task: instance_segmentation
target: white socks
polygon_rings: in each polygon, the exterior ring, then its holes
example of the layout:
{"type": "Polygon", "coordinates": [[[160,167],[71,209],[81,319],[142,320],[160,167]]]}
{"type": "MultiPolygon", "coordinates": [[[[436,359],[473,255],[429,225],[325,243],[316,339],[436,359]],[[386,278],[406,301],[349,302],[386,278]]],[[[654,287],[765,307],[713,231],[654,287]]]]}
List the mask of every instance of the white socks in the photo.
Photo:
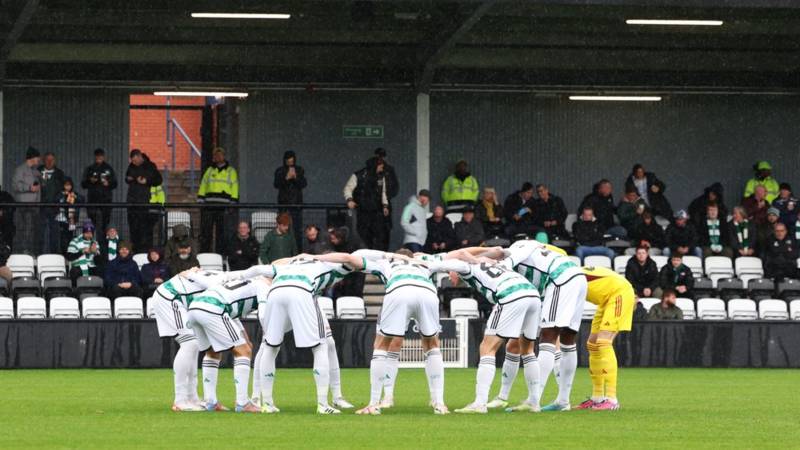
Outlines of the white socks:
{"type": "Polygon", "coordinates": [[[175,398],[174,400],[175,404],[192,401],[197,397],[196,386],[197,359],[199,353],[199,349],[196,338],[192,335],[180,335],[176,337],[176,341],[180,346],[173,363],[175,398]],[[194,375],[194,382],[191,380],[194,375]]]}
{"type": "Polygon", "coordinates": [[[496,371],[495,355],[485,356],[480,358],[476,379],[476,396],[475,403],[479,405],[486,405],[488,402],[489,391],[496,371]]]}
{"type": "Polygon", "coordinates": [[[562,343],[561,348],[562,356],[560,366],[560,372],[559,393],[556,401],[560,404],[570,404],[570,399],[571,389],[577,368],[578,358],[576,345],[563,345],[562,343]]]}
{"type": "Polygon", "coordinates": [[[250,371],[251,357],[236,357],[234,360],[234,380],[236,395],[236,404],[242,406],[248,403],[248,398],[250,375],[250,371]]]}
{"type": "Polygon", "coordinates": [[[399,367],[400,352],[392,352],[390,351],[386,353],[386,371],[384,379],[384,398],[388,398],[393,399],[393,394],[399,367]]]}
{"type": "Polygon", "coordinates": [[[532,404],[538,406],[540,402],[539,384],[540,374],[540,368],[538,360],[534,352],[526,355],[523,355],[522,360],[524,368],[524,378],[525,378],[528,390],[528,396],[527,401],[532,404]]]}
{"type": "Polygon", "coordinates": [[[279,352],[279,348],[270,346],[265,344],[262,348],[259,353],[262,353],[260,361],[260,370],[261,378],[260,385],[261,399],[263,404],[274,405],[273,396],[273,385],[275,380],[276,364],[276,359],[279,352]]]}
{"type": "Polygon", "coordinates": [[[540,343],[539,348],[539,353],[538,358],[540,366],[540,397],[546,386],[549,376],[553,369],[555,357],[555,345],[550,343],[540,343]]]}
{"type": "Polygon", "coordinates": [[[327,402],[330,378],[328,353],[327,344],[324,341],[312,349],[314,361],[313,372],[317,389],[317,400],[318,404],[328,406],[328,400],[327,402]]]}
{"type": "Polygon", "coordinates": [[[217,403],[217,395],[216,391],[219,365],[220,361],[209,358],[207,356],[203,358],[202,365],[203,386],[204,400],[206,403],[212,405],[217,403]]]}
{"type": "Polygon", "coordinates": [[[555,353],[554,358],[553,375],[556,382],[560,387],[560,364],[562,356],[562,352],[558,349],[555,353]]]}
{"type": "Polygon", "coordinates": [[[501,378],[501,388],[498,397],[504,400],[508,400],[513,384],[519,369],[520,355],[506,352],[505,358],[502,369],[501,378]]]}
{"type": "Polygon", "coordinates": [[[331,336],[326,339],[327,343],[329,364],[330,369],[329,373],[330,383],[330,389],[334,400],[342,397],[341,382],[340,369],[337,352],[334,339],[331,336]]]}
{"type": "Polygon", "coordinates": [[[260,397],[261,373],[261,367],[260,362],[264,352],[263,348],[267,345],[262,342],[259,348],[253,361],[253,366],[252,393],[250,398],[257,402],[260,397]]]}
{"type": "Polygon", "coordinates": [[[369,405],[378,405],[380,401],[386,374],[386,351],[380,350],[374,350],[370,366],[370,400],[369,405]]]}
{"type": "Polygon", "coordinates": [[[444,404],[444,370],[442,354],[439,348],[431,348],[425,355],[425,370],[428,380],[431,398],[435,404],[444,404]]]}

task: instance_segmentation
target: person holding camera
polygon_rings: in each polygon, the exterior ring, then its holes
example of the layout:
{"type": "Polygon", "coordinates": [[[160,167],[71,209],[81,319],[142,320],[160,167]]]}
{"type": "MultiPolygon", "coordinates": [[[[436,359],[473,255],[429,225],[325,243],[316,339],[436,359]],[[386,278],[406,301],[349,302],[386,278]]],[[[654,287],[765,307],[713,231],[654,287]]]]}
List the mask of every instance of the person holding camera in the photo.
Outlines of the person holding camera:
{"type": "MultiPolygon", "coordinates": [[[[278,190],[277,202],[281,205],[299,205],[303,203],[303,189],[307,187],[307,180],[306,180],[303,167],[296,165],[297,159],[294,151],[289,150],[284,153],[283,160],[283,164],[275,170],[273,186],[278,190]]],[[[302,210],[298,208],[281,208],[280,212],[289,212],[292,218],[293,232],[299,248],[302,247],[303,226],[302,221],[302,210]]]]}
{"type": "MultiPolygon", "coordinates": [[[[88,203],[102,204],[113,202],[113,191],[117,188],[118,183],[115,171],[106,161],[105,151],[101,148],[94,149],[94,163],[85,169],[82,177],[81,186],[87,190],[87,199],[88,203]]],[[[90,208],[87,212],[90,219],[100,230],[105,230],[110,222],[112,208],[106,207],[99,208],[90,208]]]]}
{"type": "MultiPolygon", "coordinates": [[[[40,153],[35,147],[28,147],[25,157],[25,161],[15,169],[12,179],[13,190],[16,202],[20,203],[35,204],[40,202],[41,196],[41,173],[38,169],[40,162],[40,153]]],[[[36,255],[40,254],[40,227],[39,208],[31,206],[18,208],[17,223],[26,224],[19,229],[23,232],[18,234],[19,241],[15,251],[36,255]]]]}

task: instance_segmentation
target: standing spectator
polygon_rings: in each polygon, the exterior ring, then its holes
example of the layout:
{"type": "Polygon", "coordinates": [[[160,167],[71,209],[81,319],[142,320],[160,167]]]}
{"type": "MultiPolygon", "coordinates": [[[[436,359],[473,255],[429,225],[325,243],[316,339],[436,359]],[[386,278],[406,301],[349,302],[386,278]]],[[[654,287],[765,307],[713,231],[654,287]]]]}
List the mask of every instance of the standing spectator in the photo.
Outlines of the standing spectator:
{"type": "Polygon", "coordinates": [[[303,253],[314,255],[321,255],[332,251],[332,248],[326,236],[327,233],[320,233],[320,229],[314,224],[310,224],[305,227],[304,233],[305,235],[305,241],[303,247],[303,253]]]}
{"type": "MultiPolygon", "coordinates": [[[[114,169],[106,162],[105,155],[105,151],[101,148],[94,149],[94,164],[85,168],[81,182],[81,186],[87,190],[87,203],[106,204],[113,203],[113,192],[117,187],[118,183],[114,169]]],[[[89,217],[92,221],[99,229],[103,230],[109,225],[112,211],[110,207],[92,207],[87,212],[89,217]]]]}
{"type": "Polygon", "coordinates": [[[496,192],[493,187],[484,187],[482,197],[476,208],[476,217],[483,225],[487,235],[494,237],[504,236],[503,220],[504,214],[502,206],[498,201],[496,192]]]}
{"type": "Polygon", "coordinates": [[[654,219],[652,214],[649,210],[645,210],[641,215],[642,220],[634,229],[631,242],[637,247],[646,247],[651,255],[661,255],[661,249],[666,246],[666,239],[664,230],[654,219]]]}
{"type": "Polygon", "coordinates": [[[660,303],[652,306],[648,314],[648,320],[683,320],[683,312],[680,308],[676,306],[676,291],[669,289],[663,291],[660,303]]]}
{"type": "Polygon", "coordinates": [[[794,225],[798,210],[799,200],[793,196],[791,185],[785,182],[780,184],[779,196],[772,202],[772,206],[778,209],[780,213],[780,221],[786,225],[788,229],[791,229],[794,225]]]}
{"type": "MultiPolygon", "coordinates": [[[[0,207],[0,249],[8,248],[10,253],[16,231],[16,227],[14,221],[14,207],[0,207]]],[[[11,194],[0,187],[0,203],[15,203],[14,197],[11,194]]]]}
{"type": "Polygon", "coordinates": [[[225,158],[225,152],[223,148],[217,146],[212,152],[212,164],[206,170],[201,180],[197,196],[198,202],[205,204],[201,210],[201,228],[200,239],[201,251],[223,254],[225,243],[230,227],[225,221],[232,211],[225,206],[239,202],[239,183],[237,171],[231,166],[225,158]]]}
{"type": "Polygon", "coordinates": [[[611,182],[606,179],[602,179],[593,186],[593,192],[584,197],[579,208],[579,215],[587,207],[591,208],[596,219],[607,233],[616,238],[624,239],[627,235],[625,228],[615,224],[615,217],[616,211],[612,194],[613,190],[611,182]]]}
{"type": "Polygon", "coordinates": [[[796,278],[797,274],[797,269],[798,249],[796,240],[788,236],[787,228],[785,224],[779,222],[775,226],[774,233],[767,241],[762,253],[762,259],[764,262],[764,267],[765,277],[781,281],[786,278],[796,278]]]}
{"type": "Polygon", "coordinates": [[[738,206],[733,208],[732,213],[732,219],[728,224],[729,228],[730,244],[735,257],[744,256],[753,256],[755,252],[755,241],[756,237],[755,228],[751,222],[747,219],[747,214],[743,207],[738,206]]]}
{"type": "Polygon", "coordinates": [[[276,228],[268,232],[265,236],[260,248],[260,259],[262,264],[269,264],[279,259],[294,256],[298,254],[296,241],[291,231],[291,217],[288,213],[284,212],[278,215],[276,228]]]}
{"type": "Polygon", "coordinates": [[[177,251],[167,258],[166,258],[168,267],[171,274],[177,274],[185,270],[187,270],[193,267],[199,267],[199,262],[196,256],[196,250],[188,240],[178,243],[177,251]]]}
{"type": "Polygon", "coordinates": [[[476,220],[475,217],[474,206],[468,205],[463,208],[462,220],[458,222],[454,225],[454,230],[459,247],[468,247],[479,246],[484,242],[485,238],[483,227],[480,221],[476,220]]]}
{"type": "Polygon", "coordinates": [[[131,245],[125,241],[120,241],[118,248],[118,253],[117,257],[110,261],[104,271],[103,278],[108,296],[113,299],[124,296],[142,297],[142,277],[137,263],[132,258],[131,249],[131,245]]]}
{"type": "Polygon", "coordinates": [[[772,167],[770,163],[766,161],[758,161],[753,167],[755,174],[746,184],[743,195],[744,199],[751,196],[755,193],[757,186],[763,186],[765,189],[765,194],[764,198],[769,202],[771,202],[778,196],[779,190],[779,184],[777,180],[771,176],[772,172],[772,167]]]}
{"type": "Polygon", "coordinates": [[[480,191],[477,179],[470,174],[467,162],[465,160],[461,160],[456,163],[453,174],[447,177],[443,184],[441,198],[446,208],[447,212],[457,212],[462,210],[465,205],[476,205],[480,191]]]}
{"type": "Polygon", "coordinates": [[[690,204],[688,210],[688,214],[695,225],[696,229],[700,228],[706,219],[707,206],[712,203],[718,206],[718,216],[723,220],[727,220],[728,210],[724,203],[723,195],[724,189],[721,183],[716,182],[705,188],[703,194],[695,198],[690,204]]]}
{"type": "Polygon", "coordinates": [[[91,222],[85,222],[82,227],[82,233],[71,240],[67,249],[66,258],[69,261],[70,269],[69,275],[73,282],[81,276],[99,276],[100,272],[97,267],[95,262],[95,258],[99,253],[99,247],[97,242],[94,237],[95,227],[91,222]]]}
{"type": "Polygon", "coordinates": [[[65,205],[65,207],[59,208],[56,219],[60,229],[59,254],[66,253],[69,243],[76,234],[78,217],[78,210],[75,206],[83,202],[83,197],[74,191],[74,186],[71,178],[66,177],[63,183],[63,187],[57,198],[57,203],[65,205]]]}
{"type": "Polygon", "coordinates": [[[625,195],[617,207],[617,211],[620,223],[626,230],[629,236],[641,220],[641,215],[645,210],[647,206],[644,200],[640,197],[638,192],[634,186],[626,186],[626,191],[625,195]]]}
{"type": "Polygon", "coordinates": [[[669,263],[662,267],[659,276],[659,285],[663,291],[674,290],[683,297],[692,298],[692,290],[694,283],[694,279],[693,274],[690,268],[682,263],[683,254],[676,252],[670,256],[669,263]]]}
{"type": "Polygon", "coordinates": [[[426,189],[421,189],[417,196],[413,196],[409,198],[409,202],[404,208],[401,217],[401,226],[404,232],[403,246],[413,252],[421,252],[425,244],[427,237],[427,217],[428,207],[430,200],[430,192],[426,189]]]}
{"type": "Polygon", "coordinates": [[[667,218],[672,216],[672,208],[664,193],[666,188],[665,184],[652,172],[646,172],[642,164],[637,163],[633,167],[632,171],[625,183],[626,193],[629,188],[634,188],[645,203],[655,214],[667,218]]]}
{"type": "Polygon", "coordinates": [[[251,232],[250,224],[246,221],[240,221],[237,227],[237,231],[226,247],[227,251],[228,264],[229,270],[233,271],[238,270],[245,270],[258,263],[260,245],[251,232]]]}
{"type": "Polygon", "coordinates": [[[356,225],[358,234],[367,248],[387,251],[389,246],[391,225],[391,199],[395,197],[399,190],[399,184],[393,167],[385,162],[386,154],[385,148],[378,148],[375,152],[375,157],[368,159],[365,167],[354,173],[349,179],[344,188],[343,193],[349,209],[356,209],[356,225]]]}
{"type": "Polygon", "coordinates": [[[507,197],[503,206],[506,222],[506,235],[512,238],[517,235],[534,236],[536,231],[533,218],[535,205],[533,199],[534,188],[532,183],[526,181],[520,189],[507,197]]]}
{"type": "MultiPolygon", "coordinates": [[[[162,185],[163,179],[155,164],[151,162],[141,150],[133,149],[130,153],[130,163],[126,171],[125,180],[128,185],[127,202],[133,204],[151,204],[152,188],[162,185]]],[[[152,247],[154,219],[147,206],[136,207],[132,206],[128,208],[127,216],[131,240],[135,251],[145,251],[152,247]]]]}
{"type": "Polygon", "coordinates": [[[148,262],[142,266],[140,271],[142,280],[143,298],[148,298],[152,296],[157,286],[170,278],[171,276],[168,265],[166,263],[162,251],[157,248],[153,248],[148,251],[148,262]]]}
{"type": "MultiPolygon", "coordinates": [[[[42,203],[57,203],[64,186],[64,182],[65,176],[63,171],[56,166],[56,158],[53,152],[45,152],[43,160],[44,163],[38,169],[41,174],[41,194],[40,199],[42,203]]],[[[42,250],[44,253],[59,254],[66,249],[60,248],[60,227],[56,217],[58,214],[58,208],[50,207],[42,207],[40,210],[40,222],[42,225],[42,250]]]]}
{"type": "Polygon", "coordinates": [[[457,247],[456,242],[456,238],[452,223],[445,215],[445,209],[441,206],[437,205],[434,209],[432,218],[427,219],[427,237],[425,247],[425,251],[429,253],[436,253],[445,252],[453,250],[457,247]]]}
{"type": "MultiPolygon", "coordinates": [[[[12,179],[13,190],[16,202],[28,204],[35,204],[40,202],[41,194],[41,172],[37,170],[40,162],[40,154],[38,150],[29,146],[26,152],[26,161],[15,169],[12,179]]],[[[19,245],[14,249],[18,252],[24,252],[37,256],[40,252],[40,229],[39,210],[33,207],[18,208],[17,222],[24,225],[19,228],[23,231],[19,236],[19,245]]]]}
{"type": "Polygon", "coordinates": [[[670,224],[666,231],[666,246],[663,250],[664,255],[669,256],[674,253],[679,253],[683,255],[691,254],[698,257],[702,257],[702,251],[698,244],[698,239],[696,231],[693,225],[689,221],[689,217],[687,212],[683,210],[679,210],[674,217],[674,222],[670,224]]]}
{"type": "Polygon", "coordinates": [[[719,217],[719,210],[716,204],[711,203],[707,206],[705,215],[706,221],[698,227],[699,245],[702,247],[703,257],[714,256],[724,256],[729,258],[733,258],[733,252],[730,246],[729,226],[727,227],[725,221],[719,217]]]}
{"type": "Polygon", "coordinates": [[[172,230],[172,236],[167,241],[165,246],[164,255],[165,259],[169,260],[177,251],[180,246],[186,244],[192,248],[192,257],[196,257],[196,252],[199,247],[195,239],[191,238],[189,228],[183,224],[176,224],[172,230]]]}
{"type": "Polygon", "coordinates": [[[537,197],[534,203],[534,224],[539,227],[543,228],[548,234],[549,240],[560,239],[568,239],[569,235],[564,225],[568,213],[563,200],[559,197],[551,194],[548,187],[543,184],[536,185],[537,197]]]}
{"type": "MultiPolygon", "coordinates": [[[[273,186],[278,190],[278,195],[277,202],[281,205],[301,205],[303,202],[303,190],[307,185],[303,167],[296,165],[296,155],[294,151],[289,150],[284,153],[282,166],[275,170],[273,186]]],[[[298,247],[300,247],[300,241],[303,229],[302,220],[302,210],[298,208],[282,208],[281,211],[289,211],[292,217],[293,231],[295,236],[298,240],[298,247]]]]}
{"type": "Polygon", "coordinates": [[[626,279],[631,283],[638,297],[659,297],[661,292],[658,286],[659,280],[659,272],[656,263],[649,255],[647,247],[637,247],[636,252],[634,257],[629,259],[626,266],[625,275],[626,279]]]}
{"type": "Polygon", "coordinates": [[[612,260],[616,256],[613,250],[604,246],[604,229],[602,224],[596,219],[592,208],[586,205],[582,210],[578,219],[573,225],[573,235],[577,244],[575,255],[583,262],[585,256],[599,255],[603,255],[612,260]]]}

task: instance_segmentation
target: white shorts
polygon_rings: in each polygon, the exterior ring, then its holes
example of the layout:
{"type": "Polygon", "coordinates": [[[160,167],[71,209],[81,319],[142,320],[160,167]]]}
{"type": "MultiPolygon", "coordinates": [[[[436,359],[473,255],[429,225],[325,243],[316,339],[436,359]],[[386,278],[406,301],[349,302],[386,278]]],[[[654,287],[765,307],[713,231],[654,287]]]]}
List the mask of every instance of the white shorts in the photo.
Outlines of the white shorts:
{"type": "Polygon", "coordinates": [[[415,319],[420,333],[424,336],[428,337],[437,335],[440,331],[439,310],[439,297],[430,290],[413,286],[403,286],[395,289],[385,296],[379,318],[379,334],[390,337],[404,337],[411,319],[415,319]]]}
{"type": "Polygon", "coordinates": [[[220,315],[197,309],[192,309],[187,313],[188,325],[193,329],[201,351],[212,349],[216,352],[222,352],[238,346],[247,344],[244,334],[244,330],[241,322],[236,319],[231,319],[226,312],[220,315]]]}
{"type": "Polygon", "coordinates": [[[518,338],[522,336],[531,341],[538,338],[541,307],[541,302],[538,296],[526,296],[505,304],[499,304],[495,305],[488,319],[484,334],[497,336],[508,339],[518,338]]]}
{"type": "Polygon", "coordinates": [[[187,311],[183,303],[177,300],[169,300],[164,298],[156,291],[153,297],[154,305],[154,309],[157,326],[160,337],[171,337],[187,335],[194,335],[193,331],[187,327],[186,322],[187,311]]]}
{"type": "Polygon", "coordinates": [[[542,328],[568,328],[574,331],[578,331],[581,323],[584,303],[586,298],[587,284],[585,276],[579,270],[560,285],[553,283],[549,284],[545,289],[542,307],[542,328]]]}
{"type": "Polygon", "coordinates": [[[316,299],[308,292],[302,289],[289,286],[272,289],[268,296],[261,323],[265,342],[270,346],[277,347],[282,344],[285,333],[292,330],[296,347],[301,348],[313,347],[323,342],[326,337],[324,317],[319,308],[316,299]]]}

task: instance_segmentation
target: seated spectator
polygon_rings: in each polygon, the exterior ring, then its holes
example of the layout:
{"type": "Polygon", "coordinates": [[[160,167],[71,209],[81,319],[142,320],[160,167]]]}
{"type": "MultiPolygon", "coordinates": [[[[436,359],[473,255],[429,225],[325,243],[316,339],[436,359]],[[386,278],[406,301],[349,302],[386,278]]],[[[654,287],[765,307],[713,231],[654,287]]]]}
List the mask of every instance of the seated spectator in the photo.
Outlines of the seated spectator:
{"type": "Polygon", "coordinates": [[[663,291],[660,303],[652,306],[648,314],[648,320],[683,320],[683,313],[681,309],[676,306],[676,292],[670,289],[663,291]]]}
{"type": "Polygon", "coordinates": [[[613,237],[623,239],[627,237],[627,232],[624,227],[615,224],[615,218],[616,210],[613,199],[611,182],[606,179],[602,179],[593,186],[592,193],[585,196],[580,205],[578,213],[580,214],[584,207],[590,207],[594,213],[594,215],[605,231],[613,237]]]}
{"type": "Polygon", "coordinates": [[[765,226],[767,221],[767,212],[770,205],[766,198],[766,187],[759,185],[755,187],[755,192],[750,196],[744,199],[741,206],[744,208],[750,221],[755,225],[757,229],[765,226]]]}
{"type": "Polygon", "coordinates": [[[462,220],[455,224],[454,229],[457,241],[460,247],[468,247],[479,246],[485,241],[484,231],[481,222],[475,219],[475,214],[474,209],[470,204],[463,209],[462,220]]]}
{"type": "Polygon", "coordinates": [[[753,225],[747,218],[747,214],[743,207],[738,206],[733,208],[732,213],[732,219],[728,222],[730,244],[735,257],[744,256],[753,256],[755,252],[756,237],[755,233],[755,229],[753,225]]]}
{"type": "Polygon", "coordinates": [[[656,263],[650,258],[647,247],[638,247],[634,257],[629,259],[626,266],[625,275],[626,279],[631,283],[638,297],[659,297],[661,293],[658,285],[659,281],[659,272],[656,263]]]}
{"type": "Polygon", "coordinates": [[[659,285],[664,292],[671,290],[676,292],[683,297],[692,298],[692,290],[694,283],[694,277],[691,269],[682,263],[683,255],[676,252],[670,258],[669,263],[662,267],[659,276],[659,285]]]}
{"type": "MultiPolygon", "coordinates": [[[[0,246],[6,246],[10,248],[13,244],[14,237],[16,233],[16,227],[14,221],[14,207],[2,207],[0,210],[0,246]]],[[[15,199],[11,194],[0,187],[0,203],[14,203],[15,199]]]]}
{"type": "Polygon", "coordinates": [[[164,249],[164,257],[168,260],[176,253],[179,246],[183,244],[188,244],[188,246],[192,248],[192,256],[196,256],[199,247],[195,239],[191,237],[189,228],[183,224],[176,224],[172,230],[172,236],[168,239],[164,249]]]}
{"type": "Polygon", "coordinates": [[[582,209],[582,213],[578,219],[573,225],[573,235],[577,245],[575,254],[582,262],[586,256],[599,255],[604,255],[613,260],[615,254],[613,250],[604,246],[604,229],[601,223],[595,217],[591,207],[586,206],[582,209]]]}
{"type": "Polygon", "coordinates": [[[652,211],[657,215],[667,218],[672,216],[672,208],[665,196],[666,185],[660,180],[656,176],[653,172],[646,172],[643,166],[637,163],[633,167],[632,171],[625,183],[626,194],[630,188],[635,189],[639,196],[652,211]]]}
{"type": "Polygon", "coordinates": [[[109,262],[116,258],[118,251],[118,247],[120,240],[117,229],[114,225],[108,224],[105,234],[105,238],[99,242],[100,252],[96,260],[96,262],[100,272],[103,273],[108,263],[109,262]]]}
{"type": "Polygon", "coordinates": [[[417,196],[410,197],[408,203],[404,208],[401,217],[401,226],[404,232],[403,246],[413,252],[421,252],[424,246],[427,238],[427,219],[428,207],[430,200],[430,192],[426,189],[421,189],[417,196]]]}
{"type": "Polygon", "coordinates": [[[65,177],[62,191],[58,194],[57,203],[64,204],[65,208],[59,208],[58,212],[55,219],[60,228],[60,240],[59,245],[60,253],[65,253],[71,240],[76,235],[78,218],[78,208],[72,206],[79,204],[84,202],[83,196],[75,192],[73,182],[71,178],[65,177]]]}
{"type": "Polygon", "coordinates": [[[693,225],[688,221],[689,217],[685,210],[680,210],[675,214],[674,221],[666,230],[666,246],[663,250],[664,255],[669,256],[673,253],[679,253],[682,255],[692,254],[698,257],[702,257],[702,251],[698,244],[698,237],[693,225]]]}
{"type": "Polygon", "coordinates": [[[563,200],[559,197],[551,194],[547,186],[543,184],[536,185],[537,197],[534,203],[534,224],[546,231],[550,240],[559,239],[569,239],[569,234],[566,229],[564,224],[568,213],[563,200]]]}
{"type": "Polygon", "coordinates": [[[295,256],[298,252],[296,241],[291,232],[291,218],[289,213],[283,212],[278,215],[276,228],[268,232],[265,236],[260,248],[260,253],[259,258],[262,264],[268,264],[279,259],[295,256]]]}
{"type": "Polygon", "coordinates": [[[780,211],[776,208],[770,207],[767,212],[767,220],[763,227],[756,227],[757,239],[757,248],[760,252],[764,248],[768,241],[773,235],[775,226],[779,221],[780,211]]]}
{"type": "Polygon", "coordinates": [[[733,253],[729,243],[729,228],[724,221],[719,216],[719,209],[716,204],[712,203],[707,206],[705,215],[706,221],[698,227],[699,244],[702,248],[704,257],[713,256],[725,256],[729,258],[733,258],[733,253]]]}
{"type": "Polygon", "coordinates": [[[454,172],[443,182],[441,198],[448,212],[458,212],[462,210],[465,205],[476,205],[480,191],[477,179],[470,174],[467,162],[465,160],[461,160],[456,163],[454,172]]]}
{"type": "Polygon", "coordinates": [[[798,210],[798,206],[799,200],[793,196],[791,185],[785,182],[780,184],[779,196],[772,202],[772,206],[778,209],[780,213],[780,221],[786,225],[788,230],[794,226],[798,210]]]}
{"type": "Polygon", "coordinates": [[[457,247],[456,235],[451,222],[445,215],[445,210],[441,205],[434,208],[433,216],[427,220],[427,237],[425,247],[425,251],[429,253],[435,253],[451,251],[457,247]]]}
{"type": "Polygon", "coordinates": [[[789,237],[786,225],[778,222],[775,226],[774,233],[767,241],[762,253],[762,259],[764,262],[764,270],[766,278],[772,278],[777,281],[781,281],[786,278],[797,278],[797,261],[799,254],[797,241],[793,238],[789,237]]]}
{"type": "Polygon", "coordinates": [[[247,221],[240,221],[237,227],[237,232],[228,243],[226,246],[229,270],[233,271],[238,270],[244,270],[258,264],[259,250],[260,246],[258,242],[252,234],[250,226],[247,221]]]}
{"type": "Polygon", "coordinates": [[[66,256],[67,261],[69,261],[70,269],[69,275],[73,282],[81,276],[101,276],[95,262],[95,258],[99,253],[99,248],[94,236],[95,226],[90,222],[85,222],[82,227],[82,234],[72,239],[68,246],[66,256]]]}
{"type": "Polygon", "coordinates": [[[7,265],[7,261],[11,254],[11,247],[5,243],[0,241],[0,278],[6,281],[6,283],[11,283],[13,277],[13,273],[7,265]]]}
{"type": "Polygon", "coordinates": [[[664,230],[654,219],[652,214],[649,210],[645,210],[641,215],[642,221],[634,227],[631,242],[635,247],[646,247],[651,255],[660,255],[662,248],[666,246],[666,240],[664,230]]]}
{"type": "Polygon", "coordinates": [[[303,246],[303,253],[314,255],[319,255],[333,251],[332,250],[330,244],[325,234],[322,234],[317,226],[313,224],[310,224],[305,227],[304,234],[305,238],[303,246]]]}
{"type": "Polygon", "coordinates": [[[187,270],[193,267],[199,267],[199,262],[196,256],[195,250],[189,241],[185,240],[178,243],[176,252],[169,258],[165,258],[170,272],[172,274],[177,274],[185,270],[187,270]]]}
{"type": "Polygon", "coordinates": [[[644,321],[648,319],[648,310],[644,306],[641,301],[637,298],[637,300],[633,314],[633,319],[632,317],[633,322],[639,322],[644,321]]]}
{"type": "Polygon", "coordinates": [[[520,190],[516,191],[507,197],[503,206],[503,210],[505,215],[506,229],[506,235],[511,238],[517,235],[525,235],[529,237],[534,237],[536,228],[533,221],[535,205],[533,201],[533,184],[529,182],[524,182],[520,190]]]}
{"type": "Polygon", "coordinates": [[[757,186],[761,186],[765,188],[765,193],[764,197],[767,202],[771,202],[778,196],[779,190],[779,184],[776,179],[771,176],[772,167],[768,161],[759,161],[753,167],[755,174],[746,184],[743,196],[745,198],[752,196],[755,192],[757,186]]]}
{"type": "Polygon", "coordinates": [[[617,212],[620,223],[626,230],[629,236],[631,235],[636,226],[640,223],[641,217],[647,206],[645,202],[640,196],[636,188],[632,186],[627,186],[625,195],[617,207],[617,212]]]}
{"type": "Polygon", "coordinates": [[[108,297],[114,299],[123,296],[129,296],[142,297],[142,280],[138,265],[132,258],[131,249],[131,245],[125,241],[121,241],[118,246],[118,253],[116,257],[107,264],[103,277],[108,297]]]}
{"type": "Polygon", "coordinates": [[[152,296],[157,286],[172,277],[170,271],[165,261],[161,250],[156,248],[151,248],[148,252],[148,262],[142,266],[140,271],[142,280],[143,298],[148,298],[152,296]]]}
{"type": "Polygon", "coordinates": [[[703,194],[692,201],[689,206],[688,213],[695,226],[698,231],[706,219],[707,206],[712,203],[716,204],[718,208],[718,217],[723,220],[727,220],[728,210],[724,202],[723,197],[724,189],[721,183],[716,182],[705,188],[703,194]]]}
{"type": "Polygon", "coordinates": [[[502,222],[504,215],[503,207],[498,201],[496,192],[493,187],[484,187],[482,198],[478,204],[475,211],[477,220],[482,223],[487,236],[498,237],[504,235],[504,227],[502,222]]]}

